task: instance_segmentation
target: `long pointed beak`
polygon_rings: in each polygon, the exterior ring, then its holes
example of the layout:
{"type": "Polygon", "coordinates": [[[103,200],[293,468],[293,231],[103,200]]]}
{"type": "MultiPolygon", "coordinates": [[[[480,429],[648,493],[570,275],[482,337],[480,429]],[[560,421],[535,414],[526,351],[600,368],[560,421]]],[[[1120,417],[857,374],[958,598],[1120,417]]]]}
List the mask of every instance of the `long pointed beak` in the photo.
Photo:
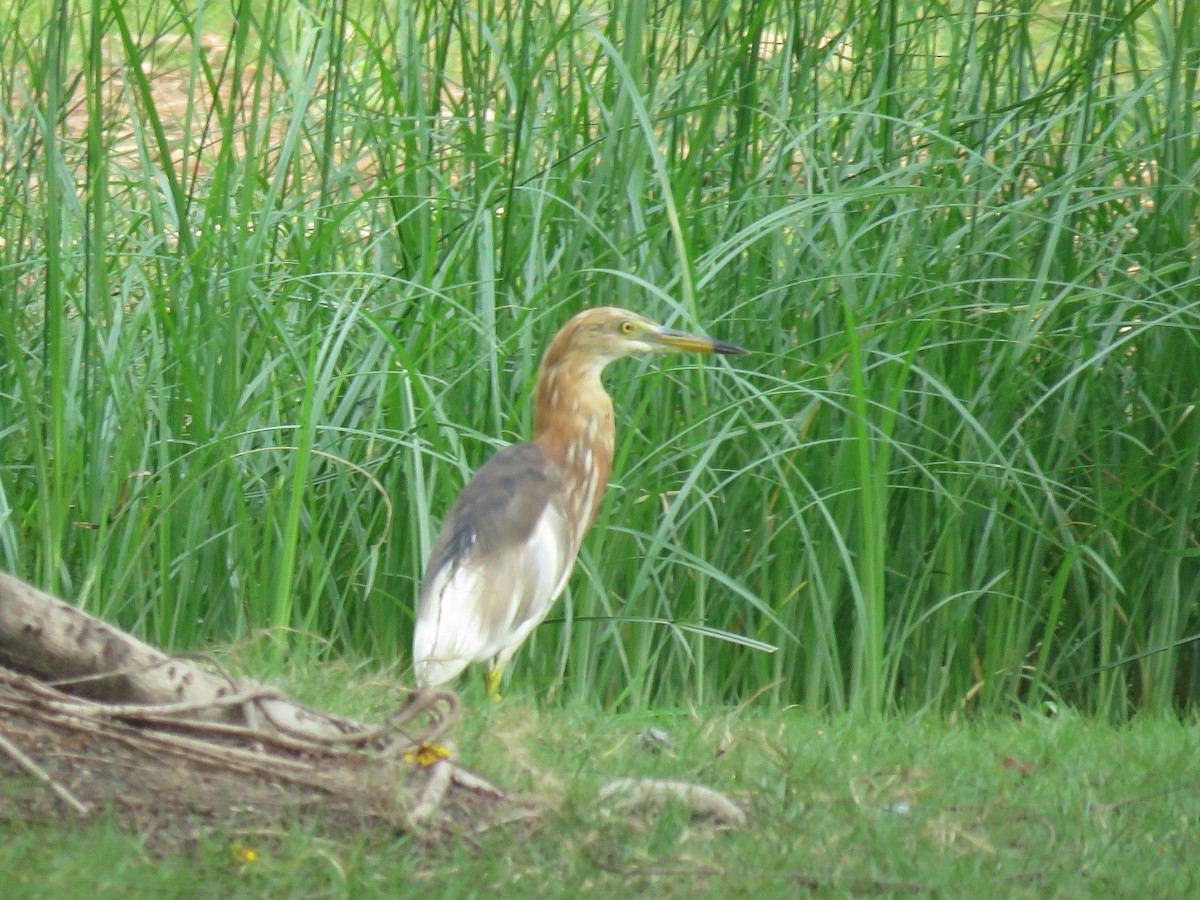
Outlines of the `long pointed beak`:
{"type": "Polygon", "coordinates": [[[738,355],[750,352],[738,345],[702,336],[667,328],[660,328],[648,335],[654,343],[661,345],[664,350],[671,350],[712,354],[738,355]]]}

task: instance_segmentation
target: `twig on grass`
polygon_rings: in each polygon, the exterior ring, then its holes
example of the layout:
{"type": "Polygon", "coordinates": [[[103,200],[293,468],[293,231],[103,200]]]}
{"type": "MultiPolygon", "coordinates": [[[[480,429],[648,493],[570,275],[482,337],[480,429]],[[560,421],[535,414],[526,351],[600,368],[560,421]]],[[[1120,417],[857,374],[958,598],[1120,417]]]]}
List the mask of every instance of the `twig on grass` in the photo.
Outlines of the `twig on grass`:
{"type": "Polygon", "coordinates": [[[746,812],[718,791],[699,784],[673,780],[645,778],[617,778],[606,783],[599,791],[599,798],[602,802],[611,800],[618,801],[619,808],[626,810],[642,808],[659,808],[669,801],[678,801],[690,806],[693,817],[710,819],[720,824],[739,826],[746,824],[746,812]]]}

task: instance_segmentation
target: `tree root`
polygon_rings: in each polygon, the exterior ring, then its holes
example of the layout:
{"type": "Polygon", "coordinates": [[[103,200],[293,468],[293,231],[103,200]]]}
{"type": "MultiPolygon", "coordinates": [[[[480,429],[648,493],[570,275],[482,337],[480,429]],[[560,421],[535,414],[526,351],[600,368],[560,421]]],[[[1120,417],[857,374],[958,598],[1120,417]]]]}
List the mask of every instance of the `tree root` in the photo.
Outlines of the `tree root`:
{"type": "MultiPolygon", "coordinates": [[[[39,750],[16,745],[17,721],[29,735],[74,735],[73,740],[123,747],[142,762],[175,774],[181,792],[204,772],[291,786],[310,796],[314,793],[404,830],[426,827],[443,807],[452,789],[489,801],[506,800],[504,792],[482,776],[458,767],[448,736],[460,718],[459,698],[450,691],[416,690],[381,724],[366,724],[297,704],[272,687],[235,679],[213,660],[168,655],[10,576],[0,574],[0,751],[79,814],[92,809],[32,758],[39,750]]],[[[137,780],[126,780],[111,800],[132,802],[137,780]]]]}

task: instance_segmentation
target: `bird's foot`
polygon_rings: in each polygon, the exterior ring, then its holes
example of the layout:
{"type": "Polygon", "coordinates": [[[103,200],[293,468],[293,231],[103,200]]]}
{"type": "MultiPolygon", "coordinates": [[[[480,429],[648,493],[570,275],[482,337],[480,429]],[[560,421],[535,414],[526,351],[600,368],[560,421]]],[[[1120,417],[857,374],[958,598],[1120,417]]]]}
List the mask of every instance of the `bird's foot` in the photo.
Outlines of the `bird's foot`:
{"type": "Polygon", "coordinates": [[[486,670],[484,676],[485,686],[488,697],[494,702],[499,702],[502,698],[500,691],[500,686],[504,669],[500,667],[486,670]]]}

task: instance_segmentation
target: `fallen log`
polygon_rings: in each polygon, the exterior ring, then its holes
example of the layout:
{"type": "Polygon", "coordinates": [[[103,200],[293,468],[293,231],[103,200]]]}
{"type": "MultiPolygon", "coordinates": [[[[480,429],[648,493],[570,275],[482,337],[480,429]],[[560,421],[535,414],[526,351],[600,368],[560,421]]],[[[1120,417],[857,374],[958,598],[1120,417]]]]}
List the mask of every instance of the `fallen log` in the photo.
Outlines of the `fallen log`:
{"type": "Polygon", "coordinates": [[[188,714],[198,719],[238,722],[254,727],[256,716],[282,733],[323,741],[340,740],[370,731],[365,725],[304,707],[286,699],[279,692],[210,672],[184,657],[167,655],[136,638],[8,574],[0,573],[0,664],[50,683],[72,694],[96,700],[161,707],[160,714],[188,714]]]}

